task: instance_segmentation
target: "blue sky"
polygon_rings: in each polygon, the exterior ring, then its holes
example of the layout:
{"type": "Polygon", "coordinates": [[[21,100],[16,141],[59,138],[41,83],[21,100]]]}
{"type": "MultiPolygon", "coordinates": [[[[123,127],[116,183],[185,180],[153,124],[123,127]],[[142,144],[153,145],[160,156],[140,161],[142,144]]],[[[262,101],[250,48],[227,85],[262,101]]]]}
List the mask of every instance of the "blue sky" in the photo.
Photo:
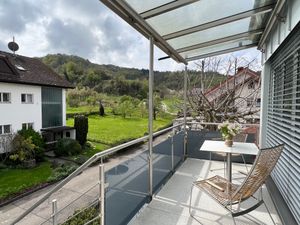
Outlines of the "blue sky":
{"type": "MultiPolygon", "coordinates": [[[[141,35],[120,18],[108,9],[98,0],[26,0],[0,0],[0,50],[8,51],[7,44],[15,36],[16,41],[20,47],[18,54],[29,56],[43,56],[47,54],[61,53],[77,55],[99,64],[112,64],[120,66],[140,68],[148,68],[149,55],[148,53],[149,45],[148,40],[141,35]]],[[[178,64],[169,58],[168,60],[160,61],[155,60],[155,70],[181,70],[184,68],[182,64],[178,64]]],[[[247,51],[244,51],[234,54],[250,60],[255,57],[260,57],[259,51],[252,49],[247,51]]],[[[155,59],[166,55],[157,48],[155,50],[155,59]]],[[[195,63],[190,63],[190,68],[195,68],[195,63]]]]}

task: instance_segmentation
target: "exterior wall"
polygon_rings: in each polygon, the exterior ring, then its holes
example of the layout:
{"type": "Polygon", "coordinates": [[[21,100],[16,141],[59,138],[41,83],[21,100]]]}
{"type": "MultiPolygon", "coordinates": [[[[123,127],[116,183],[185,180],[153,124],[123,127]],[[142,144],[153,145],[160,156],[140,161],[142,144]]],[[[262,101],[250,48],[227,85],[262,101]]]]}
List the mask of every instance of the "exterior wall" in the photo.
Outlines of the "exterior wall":
{"type": "Polygon", "coordinates": [[[275,26],[270,35],[270,37],[266,43],[265,47],[264,60],[265,61],[267,61],[270,57],[285,39],[292,30],[297,24],[300,20],[300,1],[298,0],[290,0],[285,2],[288,4],[286,9],[282,14],[283,18],[282,22],[280,22],[275,26]]]}
{"type": "Polygon", "coordinates": [[[0,125],[12,124],[12,131],[15,132],[18,130],[22,129],[22,123],[34,123],[34,129],[38,131],[42,128],[41,120],[42,122],[41,115],[42,117],[41,106],[41,87],[37,86],[17,84],[4,83],[0,82],[0,92],[7,92],[11,93],[11,103],[0,103],[0,125]],[[21,93],[33,94],[33,104],[29,104],[21,103],[21,93]]]}

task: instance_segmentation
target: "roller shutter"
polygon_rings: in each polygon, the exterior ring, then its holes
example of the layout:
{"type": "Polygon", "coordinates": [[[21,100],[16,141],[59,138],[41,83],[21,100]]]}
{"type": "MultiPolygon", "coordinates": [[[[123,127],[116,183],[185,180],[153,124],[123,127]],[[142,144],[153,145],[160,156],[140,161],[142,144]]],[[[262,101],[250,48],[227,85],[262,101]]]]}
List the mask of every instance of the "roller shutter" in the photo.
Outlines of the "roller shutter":
{"type": "Polygon", "coordinates": [[[281,47],[274,54],[270,60],[271,66],[271,71],[269,91],[268,106],[267,131],[267,143],[269,146],[281,143],[285,143],[285,150],[278,164],[272,174],[272,177],[299,225],[300,223],[300,37],[300,30],[298,25],[298,29],[292,32],[292,33],[281,47]]]}

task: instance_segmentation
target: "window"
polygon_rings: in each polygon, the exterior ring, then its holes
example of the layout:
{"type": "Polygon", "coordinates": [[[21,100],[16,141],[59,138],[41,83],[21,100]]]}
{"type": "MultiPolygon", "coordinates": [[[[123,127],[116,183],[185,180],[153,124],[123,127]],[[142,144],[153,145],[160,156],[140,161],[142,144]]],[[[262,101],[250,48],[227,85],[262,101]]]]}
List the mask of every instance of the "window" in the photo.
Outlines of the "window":
{"type": "Polygon", "coordinates": [[[255,88],[255,84],[254,81],[250,81],[248,85],[248,89],[254,89],[255,88]]]}
{"type": "Polygon", "coordinates": [[[251,98],[247,98],[247,106],[252,106],[253,104],[253,100],[254,102],[253,98],[249,97],[251,98]]]}
{"type": "Polygon", "coordinates": [[[260,107],[261,103],[261,99],[259,97],[256,102],[256,107],[260,107]]]}
{"type": "Polygon", "coordinates": [[[29,128],[33,129],[33,123],[22,123],[22,129],[24,130],[31,129],[29,128]]]}
{"type": "Polygon", "coordinates": [[[0,103],[10,103],[11,101],[11,94],[6,92],[2,92],[1,94],[0,92],[0,103]]]}
{"type": "Polygon", "coordinates": [[[3,134],[7,134],[11,133],[11,125],[0,125],[0,135],[3,134]]]}
{"type": "Polygon", "coordinates": [[[23,103],[32,104],[33,102],[33,94],[21,94],[21,102],[23,103]]]}

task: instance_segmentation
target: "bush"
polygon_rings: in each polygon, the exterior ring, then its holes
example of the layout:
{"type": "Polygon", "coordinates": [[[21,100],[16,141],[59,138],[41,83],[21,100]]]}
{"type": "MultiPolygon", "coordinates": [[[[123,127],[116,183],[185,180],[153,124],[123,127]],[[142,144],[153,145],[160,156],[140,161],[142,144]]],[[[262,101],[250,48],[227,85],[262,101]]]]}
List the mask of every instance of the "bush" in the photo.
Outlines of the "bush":
{"type": "Polygon", "coordinates": [[[78,168],[78,166],[71,164],[61,164],[63,165],[59,166],[53,170],[52,175],[48,178],[48,182],[52,182],[60,180],[66,177],[73,172],[78,168]]]}
{"type": "Polygon", "coordinates": [[[104,107],[102,103],[101,102],[100,100],[99,107],[99,114],[100,116],[104,116],[105,114],[104,107]]]}
{"type": "Polygon", "coordinates": [[[23,129],[18,131],[18,134],[25,138],[26,139],[30,137],[31,137],[32,142],[35,146],[34,150],[35,152],[35,157],[36,161],[43,161],[44,157],[44,153],[45,143],[42,137],[39,132],[38,132],[31,128],[27,129],[23,129]]]}
{"type": "Polygon", "coordinates": [[[79,154],[82,150],[82,149],[79,143],[75,140],[68,138],[64,138],[59,140],[58,140],[55,146],[54,151],[55,155],[58,156],[69,156],[79,154]]]}
{"type": "Polygon", "coordinates": [[[88,129],[88,117],[87,117],[83,115],[79,115],[74,118],[74,126],[76,130],[76,139],[82,146],[86,143],[87,139],[88,129]]]}
{"type": "Polygon", "coordinates": [[[25,138],[22,136],[18,134],[16,134],[12,141],[12,149],[7,160],[6,161],[7,164],[18,165],[22,165],[27,161],[36,159],[35,158],[35,147],[36,147],[32,142],[32,141],[31,137],[25,138]]]}
{"type": "MultiPolygon", "coordinates": [[[[99,215],[99,207],[97,206],[93,206],[82,210],[76,210],[73,215],[69,217],[67,221],[62,224],[63,225],[73,225],[86,224],[93,219],[99,215]]],[[[88,224],[92,225],[100,225],[100,219],[98,219],[94,221],[88,224]]]]}

